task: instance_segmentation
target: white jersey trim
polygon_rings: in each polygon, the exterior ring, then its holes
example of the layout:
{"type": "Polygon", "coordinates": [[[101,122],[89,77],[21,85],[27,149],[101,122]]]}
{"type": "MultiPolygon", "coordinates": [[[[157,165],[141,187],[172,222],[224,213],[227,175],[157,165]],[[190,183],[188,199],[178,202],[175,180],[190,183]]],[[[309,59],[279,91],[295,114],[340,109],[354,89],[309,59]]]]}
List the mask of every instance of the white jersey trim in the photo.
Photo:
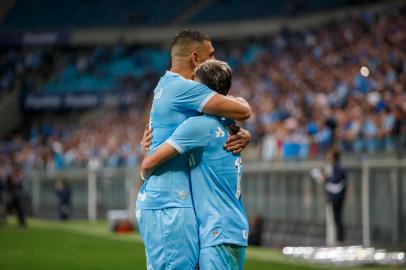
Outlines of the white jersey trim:
{"type": "Polygon", "coordinates": [[[206,105],[213,96],[217,94],[217,93],[213,91],[212,93],[211,93],[203,100],[198,109],[199,112],[203,112],[202,111],[206,105]]]}
{"type": "Polygon", "coordinates": [[[167,139],[166,142],[167,143],[169,144],[176,149],[178,153],[182,154],[186,152],[186,149],[185,149],[172,140],[171,139],[167,139]]]}

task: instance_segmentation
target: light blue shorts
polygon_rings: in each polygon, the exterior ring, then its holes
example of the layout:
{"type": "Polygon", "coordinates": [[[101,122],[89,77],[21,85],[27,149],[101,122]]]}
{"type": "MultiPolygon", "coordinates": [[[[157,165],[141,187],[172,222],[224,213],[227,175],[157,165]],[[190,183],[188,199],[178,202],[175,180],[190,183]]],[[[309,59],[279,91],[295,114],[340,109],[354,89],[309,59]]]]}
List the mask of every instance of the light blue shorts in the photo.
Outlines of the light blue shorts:
{"type": "Polygon", "coordinates": [[[223,244],[215,246],[203,248],[200,251],[199,266],[201,270],[242,270],[246,257],[246,246],[241,246],[229,244],[223,244]]]}
{"type": "Polygon", "coordinates": [[[181,270],[189,270],[196,269],[198,265],[199,248],[198,227],[195,215],[193,208],[169,208],[165,209],[154,210],[136,209],[136,214],[141,236],[144,242],[147,260],[147,269],[160,270],[168,270],[172,269],[181,270]]]}

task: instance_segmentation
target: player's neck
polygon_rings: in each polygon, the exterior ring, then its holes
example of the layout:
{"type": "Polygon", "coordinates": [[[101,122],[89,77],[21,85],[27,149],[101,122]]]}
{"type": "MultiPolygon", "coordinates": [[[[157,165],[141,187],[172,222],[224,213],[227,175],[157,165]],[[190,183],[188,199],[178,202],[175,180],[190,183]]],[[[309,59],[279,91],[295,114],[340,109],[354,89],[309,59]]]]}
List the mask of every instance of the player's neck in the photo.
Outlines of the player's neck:
{"type": "Polygon", "coordinates": [[[193,79],[193,73],[190,69],[175,67],[174,66],[169,70],[172,72],[176,73],[180,75],[186,79],[193,79]]]}
{"type": "Polygon", "coordinates": [[[184,59],[173,59],[172,64],[170,71],[176,73],[180,75],[186,79],[193,79],[193,68],[189,62],[184,59]]]}

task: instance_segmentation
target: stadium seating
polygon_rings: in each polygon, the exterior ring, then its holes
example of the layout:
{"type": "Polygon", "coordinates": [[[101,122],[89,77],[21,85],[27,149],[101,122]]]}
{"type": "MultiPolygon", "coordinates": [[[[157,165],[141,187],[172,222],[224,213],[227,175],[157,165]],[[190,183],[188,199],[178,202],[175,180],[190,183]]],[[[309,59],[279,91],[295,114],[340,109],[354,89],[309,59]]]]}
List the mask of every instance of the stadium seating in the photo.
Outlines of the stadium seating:
{"type": "MultiPolygon", "coordinates": [[[[404,134],[404,122],[406,111],[404,88],[406,81],[403,45],[406,39],[405,7],[400,6],[382,10],[377,13],[365,12],[356,17],[346,18],[300,32],[282,30],[278,33],[255,40],[244,40],[237,43],[231,41],[214,44],[218,58],[228,61],[233,69],[233,83],[231,94],[247,98],[253,107],[252,117],[243,124],[253,135],[252,145],[256,145],[263,160],[285,160],[312,159],[321,157],[329,145],[337,144],[350,154],[401,153],[405,147],[404,134]]],[[[169,65],[169,51],[158,47],[128,47],[118,44],[114,47],[58,48],[39,47],[21,48],[3,48],[0,52],[0,90],[15,89],[21,91],[47,93],[57,93],[117,91],[140,92],[140,102],[127,113],[102,116],[99,121],[110,127],[102,132],[88,124],[59,126],[50,125],[52,132],[44,132],[34,120],[31,136],[23,132],[21,136],[29,140],[7,140],[0,143],[3,154],[19,148],[26,158],[32,155],[42,157],[41,166],[53,160],[55,153],[53,143],[58,142],[63,146],[64,166],[84,166],[92,153],[113,152],[109,158],[102,157],[103,161],[111,166],[119,166],[138,155],[135,142],[127,146],[128,130],[134,130],[133,138],[141,137],[143,124],[140,120],[148,109],[148,99],[157,81],[169,65]],[[97,144],[88,144],[86,151],[79,143],[88,133],[97,140],[97,144]],[[114,141],[109,149],[105,149],[109,141],[114,141]]]]}
{"type": "MultiPolygon", "coordinates": [[[[0,25],[5,28],[16,30],[31,29],[70,29],[80,27],[108,27],[142,25],[152,26],[163,25],[174,22],[176,18],[191,8],[199,0],[184,0],[168,1],[164,0],[142,1],[120,0],[79,0],[63,1],[41,0],[17,0],[8,13],[5,20],[0,25]],[[49,9],[53,12],[42,12],[49,9]]],[[[195,24],[253,19],[274,17],[283,15],[287,16],[312,12],[323,11],[351,4],[368,2],[364,0],[353,1],[343,0],[325,1],[321,0],[311,1],[286,1],[280,0],[276,1],[254,0],[249,2],[242,0],[218,0],[214,1],[208,1],[206,5],[189,19],[186,23],[195,24]]]]}
{"type": "Polygon", "coordinates": [[[175,1],[155,0],[151,1],[111,0],[78,0],[64,1],[42,0],[18,0],[14,6],[10,10],[8,15],[1,25],[5,28],[12,29],[70,29],[76,27],[99,27],[143,24],[144,25],[161,25],[169,23],[177,16],[195,2],[194,0],[179,0],[175,1]],[[52,12],[42,12],[45,10],[52,10],[52,12]]]}
{"type": "MultiPolygon", "coordinates": [[[[279,16],[288,16],[302,14],[309,12],[325,11],[342,6],[348,5],[349,1],[345,0],[323,1],[324,0],[308,1],[277,1],[253,0],[248,2],[243,0],[221,0],[217,1],[213,1],[208,5],[193,16],[188,22],[194,24],[244,20],[269,18],[279,16]]],[[[358,1],[359,4],[366,1],[358,1]]]]}
{"type": "Polygon", "coordinates": [[[99,91],[117,89],[122,88],[122,81],[127,77],[137,78],[141,79],[145,77],[147,73],[152,71],[158,74],[163,72],[167,67],[169,63],[169,54],[165,51],[157,49],[145,49],[132,51],[122,55],[117,55],[113,52],[105,52],[107,60],[102,60],[97,57],[97,48],[91,54],[77,59],[76,63],[69,64],[63,67],[61,72],[55,75],[57,76],[44,86],[43,91],[50,93],[55,92],[70,92],[99,91]]]}

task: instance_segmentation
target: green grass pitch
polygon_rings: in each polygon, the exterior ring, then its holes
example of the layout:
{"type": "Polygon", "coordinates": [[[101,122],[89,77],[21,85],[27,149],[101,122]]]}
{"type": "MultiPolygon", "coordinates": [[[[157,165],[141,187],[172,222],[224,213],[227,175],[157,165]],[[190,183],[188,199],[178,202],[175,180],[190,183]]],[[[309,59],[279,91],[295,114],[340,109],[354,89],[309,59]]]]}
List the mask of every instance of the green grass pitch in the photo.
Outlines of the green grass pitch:
{"type": "MultiPolygon", "coordinates": [[[[123,270],[130,269],[134,270],[146,269],[143,244],[137,234],[117,235],[109,232],[105,222],[90,223],[81,221],[72,221],[65,223],[54,221],[35,220],[29,220],[29,228],[18,228],[13,221],[0,228],[0,269],[9,270],[73,270],[77,269],[96,270],[109,270],[116,269],[123,270]]],[[[286,270],[301,269],[305,270],[328,269],[341,269],[331,266],[318,266],[304,265],[286,258],[278,251],[264,248],[249,248],[244,269],[263,270],[286,270]]],[[[364,270],[368,269],[381,270],[385,269],[406,270],[406,267],[372,267],[367,268],[357,268],[364,270]]]]}

